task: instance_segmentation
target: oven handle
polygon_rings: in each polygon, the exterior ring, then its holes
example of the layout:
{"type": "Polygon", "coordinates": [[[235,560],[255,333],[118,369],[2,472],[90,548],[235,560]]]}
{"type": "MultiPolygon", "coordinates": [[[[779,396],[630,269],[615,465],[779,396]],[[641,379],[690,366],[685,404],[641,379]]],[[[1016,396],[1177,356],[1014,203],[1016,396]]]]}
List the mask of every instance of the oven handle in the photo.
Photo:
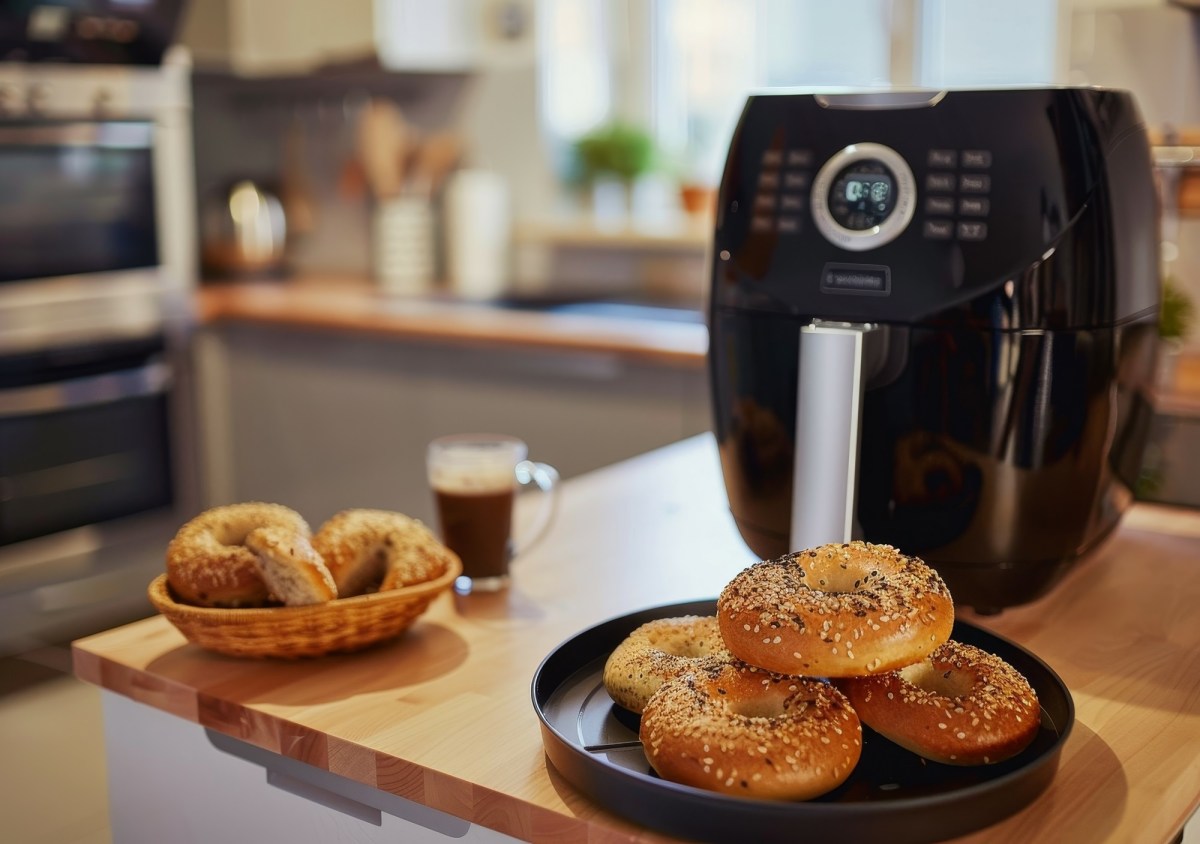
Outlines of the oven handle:
{"type": "Polygon", "coordinates": [[[157,361],[141,367],[51,383],[0,390],[0,419],[107,404],[121,400],[165,393],[171,382],[171,369],[165,362],[157,361]]]}
{"type": "Polygon", "coordinates": [[[0,145],[32,147],[94,147],[120,149],[149,149],[153,139],[153,125],[143,121],[82,121],[59,124],[37,124],[0,126],[0,145]]]}

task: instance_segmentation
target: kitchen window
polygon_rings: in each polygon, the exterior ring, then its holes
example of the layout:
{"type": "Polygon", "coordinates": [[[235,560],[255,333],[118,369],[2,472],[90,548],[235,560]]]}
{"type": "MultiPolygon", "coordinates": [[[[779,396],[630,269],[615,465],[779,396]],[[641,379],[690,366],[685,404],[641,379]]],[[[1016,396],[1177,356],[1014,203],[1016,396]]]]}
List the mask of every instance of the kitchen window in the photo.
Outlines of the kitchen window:
{"type": "Polygon", "coordinates": [[[696,0],[542,0],[539,4],[539,68],[543,129],[554,148],[562,149],[573,139],[615,117],[646,126],[685,179],[716,183],[731,133],[747,94],[754,89],[782,87],[833,88],[993,86],[1061,82],[1059,38],[1063,9],[1045,0],[889,0],[696,0]]]}

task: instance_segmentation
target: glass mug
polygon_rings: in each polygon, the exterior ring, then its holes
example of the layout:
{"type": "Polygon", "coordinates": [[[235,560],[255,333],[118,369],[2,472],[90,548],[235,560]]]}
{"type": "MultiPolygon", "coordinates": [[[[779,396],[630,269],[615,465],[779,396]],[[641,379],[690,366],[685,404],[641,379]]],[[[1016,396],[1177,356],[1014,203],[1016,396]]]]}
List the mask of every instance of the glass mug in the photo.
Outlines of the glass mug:
{"type": "Polygon", "coordinates": [[[462,434],[441,437],[431,442],[427,450],[427,476],[434,496],[442,541],[462,559],[463,572],[455,584],[456,591],[463,595],[475,591],[496,591],[509,585],[511,560],[520,552],[526,551],[543,536],[549,525],[557,503],[558,473],[551,465],[527,460],[528,448],[524,442],[514,437],[495,434],[462,434]],[[514,503],[517,491],[534,484],[545,496],[539,516],[517,543],[512,536],[514,503]]]}

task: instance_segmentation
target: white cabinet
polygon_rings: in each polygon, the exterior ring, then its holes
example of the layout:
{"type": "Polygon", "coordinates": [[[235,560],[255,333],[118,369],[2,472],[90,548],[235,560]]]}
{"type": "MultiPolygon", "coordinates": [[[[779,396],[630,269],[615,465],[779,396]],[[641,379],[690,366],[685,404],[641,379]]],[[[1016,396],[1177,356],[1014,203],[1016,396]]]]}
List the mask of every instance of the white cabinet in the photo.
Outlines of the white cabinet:
{"type": "Polygon", "coordinates": [[[228,737],[108,691],[102,691],[112,840],[118,842],[172,842],[178,844],[217,842],[354,842],[446,842],[503,844],[517,839],[228,737]]]}
{"type": "Polygon", "coordinates": [[[180,38],[192,52],[198,66],[226,68],[245,76],[305,74],[328,64],[371,63],[378,61],[380,69],[395,71],[461,71],[471,68],[479,47],[481,0],[340,0],[334,3],[323,0],[207,0],[190,4],[180,38]]]}

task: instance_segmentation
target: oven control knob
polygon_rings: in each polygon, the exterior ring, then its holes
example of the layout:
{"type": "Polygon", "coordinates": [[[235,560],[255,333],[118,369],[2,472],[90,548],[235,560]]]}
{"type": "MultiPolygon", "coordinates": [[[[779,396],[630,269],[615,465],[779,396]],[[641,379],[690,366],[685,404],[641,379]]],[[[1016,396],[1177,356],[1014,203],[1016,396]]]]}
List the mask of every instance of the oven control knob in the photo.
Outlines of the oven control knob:
{"type": "Polygon", "coordinates": [[[0,114],[17,114],[24,108],[24,104],[20,95],[20,89],[15,85],[0,85],[0,114]]]}
{"type": "Polygon", "coordinates": [[[41,113],[49,102],[50,90],[48,85],[44,83],[33,83],[28,88],[26,94],[26,105],[29,111],[33,113],[41,113]]]}
{"type": "Polygon", "coordinates": [[[14,114],[18,109],[20,98],[18,90],[13,85],[0,85],[0,115],[7,115],[14,114]]]}
{"type": "Polygon", "coordinates": [[[109,89],[101,87],[97,89],[92,99],[93,112],[98,116],[103,116],[111,110],[114,99],[114,95],[109,89]]]}

